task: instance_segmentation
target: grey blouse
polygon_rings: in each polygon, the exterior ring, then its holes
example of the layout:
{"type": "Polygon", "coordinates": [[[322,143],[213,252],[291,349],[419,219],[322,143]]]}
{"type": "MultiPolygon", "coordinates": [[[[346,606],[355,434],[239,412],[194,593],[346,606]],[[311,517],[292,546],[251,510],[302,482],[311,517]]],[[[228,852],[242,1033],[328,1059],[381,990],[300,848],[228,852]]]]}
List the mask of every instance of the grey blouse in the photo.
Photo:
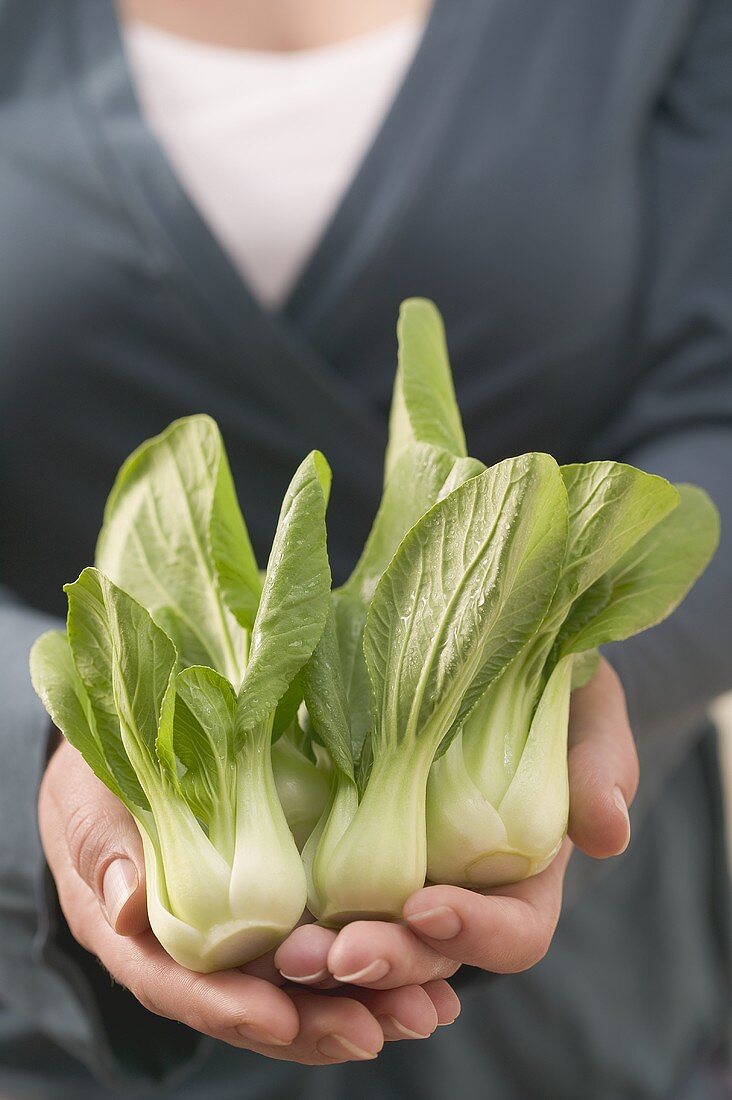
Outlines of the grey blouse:
{"type": "Polygon", "coordinates": [[[730,1018],[729,913],[714,740],[704,716],[709,699],[732,686],[732,261],[732,4],[719,0],[436,0],[423,41],[383,126],[286,303],[275,315],[263,312],[190,202],[137,109],[111,0],[0,0],[0,580],[0,1003],[0,1088],[17,1097],[83,1098],[420,1098],[605,1100],[683,1096],[702,1061],[719,1047],[730,1018]],[[46,749],[47,721],[27,682],[27,653],[34,636],[63,613],[60,585],[90,562],[105,496],[121,458],[176,416],[204,409],[220,421],[255,545],[264,556],[288,475],[308,448],[322,447],[334,468],[331,545],[336,573],[344,576],[359,549],[378,499],[399,300],[414,293],[434,298],[444,312],[471,451],[487,462],[528,449],[548,449],[561,461],[614,456],[709,489],[722,511],[724,539],[716,561],[679,612],[661,627],[610,651],[626,688],[644,768],[630,851],[608,865],[572,858],[564,917],[547,959],[527,974],[497,978],[475,972],[462,975],[463,1018],[426,1044],[391,1044],[376,1063],[316,1070],[275,1063],[216,1043],[147,1013],[72,941],[59,912],[38,841],[34,807],[46,749]]]}

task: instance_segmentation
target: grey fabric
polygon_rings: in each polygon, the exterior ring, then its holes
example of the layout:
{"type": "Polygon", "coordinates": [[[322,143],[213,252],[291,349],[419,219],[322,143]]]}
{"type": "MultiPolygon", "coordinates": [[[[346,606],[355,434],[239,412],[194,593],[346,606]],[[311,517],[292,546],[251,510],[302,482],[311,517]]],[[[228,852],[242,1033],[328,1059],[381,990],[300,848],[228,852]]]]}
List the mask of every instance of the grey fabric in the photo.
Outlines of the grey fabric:
{"type": "Polygon", "coordinates": [[[586,890],[581,903],[567,911],[548,957],[535,969],[519,976],[473,981],[464,988],[461,1021],[423,1044],[390,1044],[376,1063],[307,1070],[219,1046],[202,1050],[200,1067],[165,1088],[154,1088],[142,1076],[107,1090],[37,1034],[15,1033],[8,1047],[3,1085],[11,1095],[52,1097],[59,1100],[123,1100],[129,1097],[198,1100],[274,1100],[369,1100],[377,1095],[385,1100],[441,1100],[459,1090],[466,1100],[548,1097],[566,1100],[624,1100],[637,1097],[669,1097],[681,1080],[685,1088],[697,1075],[696,1061],[707,1050],[726,1005],[727,981],[719,934],[709,915],[718,867],[718,848],[706,840],[719,825],[715,791],[705,762],[697,755],[673,776],[633,845],[614,871],[586,890]],[[47,1076],[39,1083],[38,1063],[48,1066],[47,1076]],[[612,1073],[603,1078],[597,1066],[612,1066],[612,1073]],[[38,1054],[30,1061],[28,1045],[38,1054]]]}
{"type": "Polygon", "coordinates": [[[732,10],[725,0],[437,0],[421,47],[380,133],[282,311],[270,316],[260,309],[190,202],[136,108],[111,0],[0,0],[0,574],[13,602],[0,605],[0,687],[7,702],[0,723],[0,1087],[21,1096],[302,1096],[444,1096],[458,1087],[468,1097],[667,1097],[689,1080],[696,1062],[718,1044],[729,1019],[729,912],[713,736],[702,718],[708,700],[732,684],[732,555],[727,534],[713,567],[673,620],[609,652],[624,680],[644,766],[632,850],[610,866],[573,858],[568,884],[569,907],[549,958],[531,974],[493,980],[466,974],[464,1019],[428,1044],[392,1046],[375,1065],[320,1072],[280,1066],[202,1041],[180,1026],[154,1019],[109,981],[68,935],[45,874],[33,813],[48,729],[24,672],[30,641],[63,611],[61,585],[91,561],[105,495],[126,452],[179,414],[206,410],[220,421],[257,552],[264,559],[284,487],[301,456],[316,445],[334,466],[331,543],[336,576],[343,577],[357,553],[376,506],[394,360],[396,304],[410,293],[432,296],[444,311],[471,451],[488,462],[527,449],[548,449],[561,460],[616,456],[709,487],[732,531],[732,10]]]}

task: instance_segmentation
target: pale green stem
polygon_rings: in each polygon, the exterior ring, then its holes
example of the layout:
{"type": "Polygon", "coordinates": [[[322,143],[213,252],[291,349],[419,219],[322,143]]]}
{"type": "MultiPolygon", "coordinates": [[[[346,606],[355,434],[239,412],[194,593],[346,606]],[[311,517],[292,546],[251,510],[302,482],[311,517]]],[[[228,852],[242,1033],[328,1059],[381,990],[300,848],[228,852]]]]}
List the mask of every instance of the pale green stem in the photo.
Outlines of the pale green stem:
{"type": "Polygon", "coordinates": [[[509,786],[520,760],[535,710],[541,693],[544,665],[553,645],[553,636],[541,634],[531,642],[490,686],[469,715],[462,732],[463,752],[467,771],[476,787],[491,804],[497,807],[509,786]]]}
{"type": "Polygon", "coordinates": [[[163,783],[158,791],[148,791],[154,818],[170,910],[173,914],[191,926],[204,930],[227,919],[230,869],[222,855],[218,852],[187,804],[169,784],[163,783]]]}
{"type": "MultiPolygon", "coordinates": [[[[326,861],[316,856],[315,876],[322,920],[338,926],[359,917],[374,919],[399,919],[406,899],[424,884],[426,869],[426,835],[425,812],[426,784],[433,753],[432,748],[419,743],[400,746],[397,750],[376,757],[362,800],[349,823],[336,843],[332,843],[326,827],[320,843],[327,846],[330,856],[326,861]]],[[[343,827],[340,819],[336,827],[343,827]]]]}
{"type": "Polygon", "coordinates": [[[272,770],[270,744],[271,720],[247,737],[237,757],[237,792],[236,837],[230,888],[230,902],[233,915],[262,928],[262,942],[269,939],[273,944],[293,927],[301,915],[306,903],[306,881],[301,859],[278,798],[272,770]]]}

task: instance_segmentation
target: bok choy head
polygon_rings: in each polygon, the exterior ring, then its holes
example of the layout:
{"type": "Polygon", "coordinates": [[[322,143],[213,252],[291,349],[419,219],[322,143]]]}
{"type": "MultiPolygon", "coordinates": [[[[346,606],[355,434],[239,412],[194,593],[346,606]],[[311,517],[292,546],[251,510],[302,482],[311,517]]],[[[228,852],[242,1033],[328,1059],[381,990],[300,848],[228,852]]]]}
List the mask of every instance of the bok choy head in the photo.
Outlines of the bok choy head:
{"type": "Polygon", "coordinates": [[[108,504],[95,567],[66,588],[70,609],[66,634],[53,632],[40,637],[31,654],[32,682],[55,723],[135,817],[144,843],[149,917],[157,938],[176,960],[196,971],[208,971],[242,964],[277,944],[299,920],[306,901],[306,881],[300,857],[278,799],[271,764],[271,738],[279,704],[311,655],[323,631],[331,592],[324,521],[331,474],[322,455],[314,451],[298,468],[285,498],[262,584],[233,489],[218,429],[207,417],[191,417],[144,445],[123,467],[108,504]]]}
{"type": "Polygon", "coordinates": [[[567,740],[570,691],[595,673],[598,646],[628,637],[661,621],[674,610],[711,558],[718,541],[717,513],[704,491],[690,486],[673,486],[659,478],[617,463],[593,463],[562,469],[570,504],[570,534],[561,578],[545,620],[527,646],[488,689],[465,720],[461,735],[431,771],[428,798],[428,874],[432,880],[481,887],[495,886],[539,872],[552,859],[564,837],[568,815],[567,740]]]}
{"type": "Polygon", "coordinates": [[[297,922],[305,904],[325,923],[339,925],[359,917],[399,918],[406,898],[428,879],[483,888],[518,879],[543,868],[561,845],[568,818],[567,733],[571,690],[594,673],[598,647],[654,625],[672,611],[711,558],[719,535],[716,510],[701,489],[671,484],[620,462],[597,462],[560,467],[548,454],[528,453],[489,466],[468,456],[440,315],[431,302],[416,298],[402,304],[398,327],[398,354],[381,504],[360,559],[345,585],[331,593],[325,525],[331,474],[323,456],[313,451],[298,469],[285,496],[266,571],[259,573],[218,429],[207,416],[186,417],[138,448],[121,469],[107,503],[95,563],[67,588],[68,630],[44,635],[31,652],[32,681],[55,723],[135,817],[144,842],[150,924],[177,961],[201,972],[240,964],[276,945],[297,922]]]}
{"type": "Polygon", "coordinates": [[[367,613],[362,643],[371,696],[368,754],[361,757],[361,775],[355,773],[347,706],[326,701],[333,679],[323,670],[337,667],[338,623],[334,614],[305,676],[310,680],[306,699],[317,732],[327,741],[337,773],[330,810],[305,848],[310,872],[310,907],[321,920],[337,925],[360,916],[398,917],[408,895],[424,883],[426,868],[425,796],[428,774],[437,751],[448,741],[476,700],[532,636],[544,617],[556,586],[567,537],[567,495],[558,466],[548,455],[532,454],[505,461],[464,482],[428,510],[406,534],[378,582],[367,613]],[[334,744],[332,713],[342,714],[334,744]]]}
{"type": "MultiPolygon", "coordinates": [[[[565,466],[561,472],[567,495],[567,539],[561,552],[558,542],[546,543],[546,565],[557,572],[557,583],[547,613],[519,653],[482,693],[473,691],[458,736],[443,739],[431,768],[427,798],[428,878],[474,886],[489,886],[518,879],[542,869],[557,851],[566,830],[569,797],[566,757],[570,691],[594,674],[598,645],[624,638],[660,621],[675,608],[711,558],[718,539],[718,517],[706,494],[691,486],[672,487],[668,482],[621,463],[601,462],[565,466]]],[[[342,631],[350,655],[348,684],[357,686],[350,710],[358,744],[370,721],[363,704],[366,662],[360,662],[358,626],[366,621],[366,606],[401,539],[418,516],[484,467],[467,456],[465,438],[455,397],[441,317],[433,304],[420,298],[403,302],[398,326],[399,362],[393,397],[382,504],[372,534],[337,611],[352,629],[342,631]]],[[[369,761],[373,737],[366,737],[362,761],[369,761]]]]}
{"type": "MultiPolygon", "coordinates": [[[[569,797],[566,758],[570,691],[594,674],[600,645],[625,638],[659,622],[674,610],[711,558],[718,540],[718,516],[705,492],[692,486],[674,487],[663,479],[618,462],[596,462],[563,467],[561,472],[567,494],[569,535],[561,552],[558,543],[545,544],[546,566],[557,572],[557,584],[545,616],[520,652],[484,691],[464,717],[462,730],[445,751],[446,740],[432,767],[427,798],[428,876],[431,881],[482,887],[513,881],[541,870],[556,853],[566,830],[569,797]]],[[[420,501],[435,490],[414,457],[422,445],[440,445],[458,470],[466,460],[465,439],[454,394],[441,319],[432,303],[413,299],[403,304],[400,316],[400,357],[392,407],[383,508],[392,494],[394,513],[409,512],[409,499],[420,501]],[[411,468],[399,485],[400,462],[411,468]]]]}

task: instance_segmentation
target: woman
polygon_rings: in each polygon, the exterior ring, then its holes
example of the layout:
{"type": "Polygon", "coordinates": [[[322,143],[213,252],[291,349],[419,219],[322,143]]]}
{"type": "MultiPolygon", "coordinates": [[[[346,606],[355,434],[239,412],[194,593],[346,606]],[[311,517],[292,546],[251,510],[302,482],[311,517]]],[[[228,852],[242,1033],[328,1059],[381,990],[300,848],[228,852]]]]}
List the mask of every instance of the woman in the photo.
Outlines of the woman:
{"type": "Polygon", "coordinates": [[[726,546],[678,614],[654,632],[619,646],[572,704],[570,837],[588,856],[613,856],[626,848],[637,771],[623,688],[644,769],[629,852],[609,866],[564,849],[543,876],[491,898],[434,886],[410,898],[404,926],[359,923],[339,934],[299,928],[273,957],[242,973],[192,977],[163,956],[146,925],[140,848],[130,821],[68,746],[57,744],[26,681],[29,643],[63,611],[59,587],[91,559],[104,498],[119,462],[134,445],[183,413],[208,410],[221,424],[254,540],[262,556],[287,476],[311,445],[323,447],[335,471],[330,542],[336,574],[345,575],[367,531],[378,494],[399,300],[414,293],[434,298],[444,312],[471,451],[486,461],[537,448],[567,460],[611,456],[708,488],[729,523],[732,503],[732,9],[722,0],[435,1],[225,0],[183,5],[170,0],[0,1],[0,153],[2,498],[2,791],[0,1088],[13,1097],[283,1097],[346,1096],[560,1098],[693,1098],[725,1095],[721,1047],[729,1012],[729,918],[714,737],[704,717],[708,701],[732,684],[732,559],[726,546]],[[454,1020],[459,1003],[444,981],[451,976],[464,1001],[462,1021],[416,1048],[410,1041],[454,1020]],[[566,910],[556,926],[566,870],[566,910]]]}

